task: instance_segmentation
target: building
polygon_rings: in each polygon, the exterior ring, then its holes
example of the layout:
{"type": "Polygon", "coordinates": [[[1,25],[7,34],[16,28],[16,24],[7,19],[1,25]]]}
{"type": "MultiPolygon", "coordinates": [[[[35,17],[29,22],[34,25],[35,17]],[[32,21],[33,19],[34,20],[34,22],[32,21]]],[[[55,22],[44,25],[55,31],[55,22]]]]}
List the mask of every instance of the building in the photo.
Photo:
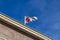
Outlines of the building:
{"type": "Polygon", "coordinates": [[[52,40],[52,39],[36,31],[30,28],[25,25],[24,25],[13,19],[9,17],[2,13],[0,13],[0,40],[52,40]]]}

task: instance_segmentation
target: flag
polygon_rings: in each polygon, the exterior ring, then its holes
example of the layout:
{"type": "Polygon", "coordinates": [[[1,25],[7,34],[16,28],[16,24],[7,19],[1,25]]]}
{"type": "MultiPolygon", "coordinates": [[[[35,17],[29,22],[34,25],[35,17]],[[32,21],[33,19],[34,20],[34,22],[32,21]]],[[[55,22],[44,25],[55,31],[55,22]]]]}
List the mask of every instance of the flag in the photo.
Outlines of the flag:
{"type": "Polygon", "coordinates": [[[36,16],[31,17],[27,16],[25,16],[24,20],[24,24],[31,22],[32,22],[38,19],[36,16]]]}

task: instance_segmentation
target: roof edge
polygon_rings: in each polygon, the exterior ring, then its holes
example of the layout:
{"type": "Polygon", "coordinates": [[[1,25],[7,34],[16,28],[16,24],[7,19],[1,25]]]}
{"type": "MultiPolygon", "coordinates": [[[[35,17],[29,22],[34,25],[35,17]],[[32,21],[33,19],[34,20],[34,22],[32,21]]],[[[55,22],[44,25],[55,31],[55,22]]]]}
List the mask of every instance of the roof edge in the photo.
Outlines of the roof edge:
{"type": "Polygon", "coordinates": [[[15,25],[17,27],[15,28],[21,29],[26,32],[30,34],[39,38],[41,38],[45,40],[52,40],[52,39],[40,33],[35,31],[28,27],[18,22],[7,16],[2,13],[0,13],[0,21],[1,19],[4,20],[6,22],[7,22],[12,25],[15,25]]]}

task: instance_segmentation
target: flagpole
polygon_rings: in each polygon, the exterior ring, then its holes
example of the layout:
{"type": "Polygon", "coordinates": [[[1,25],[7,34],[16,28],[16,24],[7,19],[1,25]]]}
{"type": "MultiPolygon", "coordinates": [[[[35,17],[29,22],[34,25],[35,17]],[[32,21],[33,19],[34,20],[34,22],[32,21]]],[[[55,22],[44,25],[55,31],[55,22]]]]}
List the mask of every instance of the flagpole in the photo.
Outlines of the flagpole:
{"type": "Polygon", "coordinates": [[[26,19],[25,21],[26,17],[25,15],[24,18],[24,25],[26,25],[26,19]]]}

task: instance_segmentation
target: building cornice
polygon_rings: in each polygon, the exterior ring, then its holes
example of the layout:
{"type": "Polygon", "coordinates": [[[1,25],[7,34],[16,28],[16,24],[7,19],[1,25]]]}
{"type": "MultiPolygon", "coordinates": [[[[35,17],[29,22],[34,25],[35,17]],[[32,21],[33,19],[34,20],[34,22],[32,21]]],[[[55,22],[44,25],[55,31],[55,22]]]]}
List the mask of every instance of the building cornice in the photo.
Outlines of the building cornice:
{"type": "Polygon", "coordinates": [[[49,40],[53,40],[52,39],[42,34],[41,33],[34,30],[24,25],[19,22],[18,22],[15,20],[9,17],[2,13],[0,13],[0,21],[2,21],[8,23],[9,25],[13,25],[14,27],[27,33],[30,35],[34,36],[39,39],[49,40]]]}

